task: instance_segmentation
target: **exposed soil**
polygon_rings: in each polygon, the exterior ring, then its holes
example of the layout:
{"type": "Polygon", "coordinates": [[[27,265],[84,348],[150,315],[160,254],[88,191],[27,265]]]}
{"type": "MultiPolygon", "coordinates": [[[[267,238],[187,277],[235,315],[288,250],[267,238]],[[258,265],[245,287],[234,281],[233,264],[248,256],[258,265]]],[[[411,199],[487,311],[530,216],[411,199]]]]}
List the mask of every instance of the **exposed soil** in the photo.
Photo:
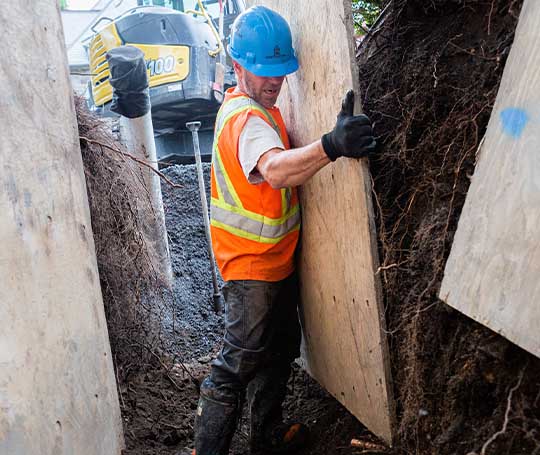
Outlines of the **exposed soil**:
{"type": "Polygon", "coordinates": [[[475,155],[486,129],[512,42],[522,2],[517,0],[469,1],[410,1],[392,2],[378,29],[363,44],[359,61],[364,108],[374,122],[380,148],[380,157],[371,162],[378,222],[383,284],[398,415],[398,445],[409,453],[434,454],[523,454],[540,453],[539,384],[540,360],[442,303],[437,296],[453,237],[475,165],[475,155]],[[496,434],[494,441],[483,447],[496,434]],[[507,414],[507,425],[502,431],[507,414]]]}
{"type": "MultiPolygon", "coordinates": [[[[374,121],[379,144],[379,157],[371,161],[384,293],[396,403],[398,413],[396,447],[387,454],[453,455],[540,454],[540,360],[443,304],[437,297],[445,264],[474,167],[476,150],[487,126],[517,22],[522,0],[465,0],[395,1],[362,46],[359,59],[364,109],[374,121]]],[[[127,174],[116,167],[131,166],[125,159],[112,159],[102,147],[82,141],[100,271],[119,386],[128,455],[174,454],[192,446],[194,413],[198,397],[198,388],[221,341],[222,318],[212,312],[210,271],[194,166],[170,167],[163,172],[183,188],[162,185],[174,274],[173,290],[163,291],[146,258],[139,217],[131,215],[144,209],[139,189],[131,187],[132,180],[112,176],[127,174]]],[[[351,438],[375,440],[353,417],[299,368],[295,368],[286,405],[287,416],[308,423],[312,429],[312,443],[302,454],[382,453],[349,448],[351,438]]],[[[245,418],[233,441],[233,454],[247,453],[245,418]]],[[[85,116],[80,117],[81,136],[90,135],[98,128],[85,116]]]]}

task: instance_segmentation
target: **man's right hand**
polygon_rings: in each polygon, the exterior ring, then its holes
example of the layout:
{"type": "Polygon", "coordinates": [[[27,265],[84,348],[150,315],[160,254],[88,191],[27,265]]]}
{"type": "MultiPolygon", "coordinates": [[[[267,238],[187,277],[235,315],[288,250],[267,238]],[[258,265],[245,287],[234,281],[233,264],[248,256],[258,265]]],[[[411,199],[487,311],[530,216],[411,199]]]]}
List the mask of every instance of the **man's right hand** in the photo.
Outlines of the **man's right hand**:
{"type": "Polygon", "coordinates": [[[367,156],[374,151],[376,143],[373,137],[373,133],[370,119],[365,115],[361,114],[356,116],[353,114],[354,104],[354,93],[351,89],[346,95],[343,101],[341,110],[337,117],[336,125],[332,131],[322,136],[321,140],[324,151],[331,161],[335,161],[338,157],[343,156],[354,158],[359,158],[367,156]]]}

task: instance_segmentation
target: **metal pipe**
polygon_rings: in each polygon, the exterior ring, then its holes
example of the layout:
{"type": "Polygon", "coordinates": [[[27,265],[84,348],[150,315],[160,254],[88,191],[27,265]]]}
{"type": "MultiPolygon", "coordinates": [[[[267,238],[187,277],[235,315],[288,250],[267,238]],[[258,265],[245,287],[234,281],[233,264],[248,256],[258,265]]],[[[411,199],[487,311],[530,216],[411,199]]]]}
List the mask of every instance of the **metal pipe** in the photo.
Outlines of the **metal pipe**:
{"type": "MultiPolygon", "coordinates": [[[[139,49],[131,46],[123,46],[109,50],[106,55],[111,75],[110,81],[113,89],[113,99],[110,110],[121,115],[120,121],[122,141],[136,157],[151,163],[154,168],[158,169],[148,89],[148,79],[143,52],[139,49]]],[[[140,172],[148,191],[152,211],[148,214],[144,213],[139,214],[139,220],[149,241],[146,246],[154,264],[167,286],[172,287],[172,269],[168,245],[160,182],[158,176],[147,168],[140,168],[140,172]]]]}
{"type": "Polygon", "coordinates": [[[219,55],[219,61],[221,64],[225,64],[225,60],[224,39],[224,12],[225,6],[223,2],[223,0],[219,0],[220,10],[218,25],[218,29],[219,39],[222,45],[222,47],[221,51],[219,55]]]}
{"type": "Polygon", "coordinates": [[[197,171],[200,196],[208,248],[208,252],[210,259],[214,294],[213,295],[214,312],[219,313],[221,309],[221,294],[219,288],[215,266],[215,259],[212,247],[209,216],[206,195],[200,149],[198,131],[201,126],[201,122],[200,121],[186,123],[187,129],[192,132],[195,159],[197,171]]]}
{"type": "MultiPolygon", "coordinates": [[[[172,287],[173,276],[167,234],[160,181],[159,177],[148,169],[141,168],[143,179],[148,191],[153,212],[149,220],[145,221],[144,228],[148,235],[153,248],[157,255],[154,265],[161,273],[167,285],[172,287]]],[[[157,157],[151,113],[149,112],[140,117],[134,118],[120,117],[120,126],[121,140],[132,154],[158,169],[157,157]]]]}

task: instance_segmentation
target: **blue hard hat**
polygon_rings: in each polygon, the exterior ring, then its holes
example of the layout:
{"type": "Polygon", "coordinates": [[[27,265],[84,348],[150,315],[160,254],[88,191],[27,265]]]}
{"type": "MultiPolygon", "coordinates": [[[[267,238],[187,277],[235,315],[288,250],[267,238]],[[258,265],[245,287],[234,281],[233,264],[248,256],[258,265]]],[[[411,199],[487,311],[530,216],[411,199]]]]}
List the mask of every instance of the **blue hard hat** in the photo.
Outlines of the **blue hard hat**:
{"type": "Polygon", "coordinates": [[[263,6],[255,6],[248,9],[237,17],[233,24],[228,51],[232,59],[236,61],[243,67],[257,76],[270,77],[279,77],[295,72],[298,68],[298,62],[292,44],[291,31],[285,19],[273,10],[263,6]]]}

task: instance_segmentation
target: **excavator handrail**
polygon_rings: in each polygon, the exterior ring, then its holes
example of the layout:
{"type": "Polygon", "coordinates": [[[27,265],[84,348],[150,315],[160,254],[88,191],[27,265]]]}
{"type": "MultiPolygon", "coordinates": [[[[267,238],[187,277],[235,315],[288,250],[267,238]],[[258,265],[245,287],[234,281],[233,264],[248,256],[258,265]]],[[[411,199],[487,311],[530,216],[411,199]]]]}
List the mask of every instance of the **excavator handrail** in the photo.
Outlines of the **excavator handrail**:
{"type": "Polygon", "coordinates": [[[187,14],[194,14],[199,16],[203,16],[211,29],[213,34],[216,39],[218,43],[218,48],[215,50],[209,50],[208,52],[211,57],[215,57],[223,51],[223,45],[218,33],[211,19],[203,5],[201,0],[197,0],[199,7],[202,11],[190,10],[183,11],[187,14]]]}
{"type": "Polygon", "coordinates": [[[96,28],[102,21],[106,20],[110,23],[114,21],[112,18],[106,16],[102,16],[90,27],[91,31],[95,34],[97,34],[96,28]]]}

